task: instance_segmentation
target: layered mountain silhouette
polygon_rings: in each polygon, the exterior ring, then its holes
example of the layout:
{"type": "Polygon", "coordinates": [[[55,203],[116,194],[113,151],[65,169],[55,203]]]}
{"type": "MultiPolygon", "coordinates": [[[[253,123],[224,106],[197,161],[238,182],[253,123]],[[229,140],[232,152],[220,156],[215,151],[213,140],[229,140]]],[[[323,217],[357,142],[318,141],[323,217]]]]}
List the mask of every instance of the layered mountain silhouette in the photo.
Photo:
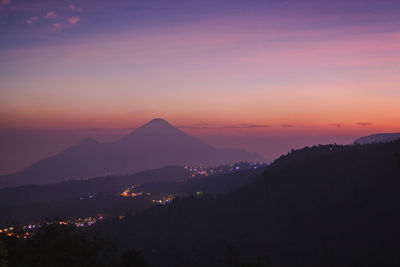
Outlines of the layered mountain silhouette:
{"type": "Polygon", "coordinates": [[[56,155],[40,160],[32,166],[17,173],[0,177],[0,188],[28,184],[49,184],[71,179],[89,178],[102,176],[106,174],[121,175],[168,166],[177,165],[216,165],[244,161],[263,161],[262,157],[257,154],[248,152],[242,149],[218,149],[207,144],[198,138],[189,135],[162,119],[154,119],[117,141],[110,143],[101,143],[89,138],[84,139],[76,145],[69,148],[56,155]]]}
{"type": "Polygon", "coordinates": [[[364,144],[381,143],[385,143],[394,141],[400,139],[400,133],[378,133],[380,134],[375,134],[361,137],[354,141],[354,144],[364,144]]]}

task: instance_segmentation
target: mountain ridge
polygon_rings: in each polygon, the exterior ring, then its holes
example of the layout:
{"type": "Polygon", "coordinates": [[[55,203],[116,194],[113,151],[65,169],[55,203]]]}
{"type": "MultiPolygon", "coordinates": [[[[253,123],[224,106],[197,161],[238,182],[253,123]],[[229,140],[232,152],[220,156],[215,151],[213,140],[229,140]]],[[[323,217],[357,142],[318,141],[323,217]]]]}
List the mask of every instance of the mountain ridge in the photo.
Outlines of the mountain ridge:
{"type": "Polygon", "coordinates": [[[354,144],[361,144],[382,143],[391,142],[400,139],[400,133],[379,133],[370,135],[366,136],[363,136],[357,139],[352,143],[354,144]]]}
{"type": "Polygon", "coordinates": [[[10,175],[0,176],[0,188],[28,184],[45,184],[54,183],[69,179],[88,178],[102,176],[108,173],[122,175],[174,165],[216,165],[244,161],[262,161],[263,159],[260,155],[240,149],[221,149],[213,147],[196,137],[189,135],[162,119],[154,119],[114,142],[108,143],[100,143],[93,139],[85,138],[78,143],[53,156],[40,160],[28,168],[10,175]]]}

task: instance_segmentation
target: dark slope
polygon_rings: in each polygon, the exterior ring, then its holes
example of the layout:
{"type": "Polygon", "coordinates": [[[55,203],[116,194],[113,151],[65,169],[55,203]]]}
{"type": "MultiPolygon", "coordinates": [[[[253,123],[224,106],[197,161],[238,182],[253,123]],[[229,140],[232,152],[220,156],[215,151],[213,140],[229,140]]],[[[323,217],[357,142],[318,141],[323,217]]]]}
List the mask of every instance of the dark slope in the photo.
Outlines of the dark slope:
{"type": "Polygon", "coordinates": [[[0,225],[12,225],[37,223],[45,218],[71,218],[96,216],[100,213],[106,218],[114,217],[128,213],[135,212],[153,205],[152,199],[157,199],[166,195],[183,196],[193,194],[198,192],[215,194],[228,192],[250,182],[262,172],[263,168],[242,170],[231,173],[206,176],[197,176],[193,178],[190,172],[183,167],[168,167],[160,169],[121,177],[103,177],[90,179],[86,181],[71,181],[48,185],[33,185],[10,188],[0,189],[0,225]],[[120,193],[130,186],[140,184],[136,190],[147,193],[151,195],[144,194],[139,197],[132,198],[120,196],[120,193]]]}
{"type": "Polygon", "coordinates": [[[147,183],[163,182],[181,180],[187,179],[191,177],[190,172],[183,167],[174,166],[154,170],[123,176],[112,176],[100,177],[87,180],[74,180],[48,185],[26,185],[17,187],[0,189],[0,208],[19,206],[29,204],[59,201],[83,198],[87,198],[91,195],[117,195],[128,187],[138,184],[147,183]]]}
{"type": "Polygon", "coordinates": [[[226,246],[230,244],[240,260],[253,259],[258,255],[271,266],[398,266],[400,243],[400,167],[399,163],[400,141],[391,143],[360,146],[323,146],[303,149],[280,158],[259,178],[253,183],[227,195],[217,197],[191,198],[179,199],[169,206],[150,209],[137,216],[129,218],[122,222],[99,225],[99,230],[120,235],[123,247],[133,247],[143,250],[147,257],[156,266],[221,266],[217,261],[223,259],[226,246]]]}
{"type": "Polygon", "coordinates": [[[91,139],[85,139],[76,145],[54,156],[42,160],[30,167],[18,173],[0,177],[0,187],[8,187],[26,184],[46,184],[59,182],[67,179],[88,178],[103,176],[108,173],[115,175],[121,175],[173,165],[197,165],[201,164],[208,165],[218,165],[235,162],[246,161],[263,161],[260,156],[241,149],[218,149],[210,146],[199,139],[183,132],[162,119],[154,119],[116,142],[110,143],[99,143],[91,139]]]}
{"type": "Polygon", "coordinates": [[[354,141],[354,144],[361,144],[382,143],[395,141],[400,139],[400,133],[378,133],[380,134],[375,134],[361,137],[354,141]]]}

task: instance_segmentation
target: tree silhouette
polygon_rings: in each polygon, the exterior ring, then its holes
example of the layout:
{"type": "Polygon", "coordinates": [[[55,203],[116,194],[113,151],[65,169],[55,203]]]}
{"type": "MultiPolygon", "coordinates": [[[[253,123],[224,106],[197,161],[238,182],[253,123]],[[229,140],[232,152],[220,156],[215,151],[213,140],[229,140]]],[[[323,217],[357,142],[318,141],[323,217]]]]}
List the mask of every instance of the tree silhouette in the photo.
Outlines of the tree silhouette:
{"type": "Polygon", "coordinates": [[[8,266],[7,261],[7,251],[4,245],[4,242],[0,240],[0,267],[6,267],[8,266]]]}
{"type": "Polygon", "coordinates": [[[145,257],[138,251],[132,249],[123,253],[121,257],[121,261],[120,266],[123,267],[145,267],[147,266],[145,257]]]}
{"type": "MultiPolygon", "coordinates": [[[[8,254],[7,258],[10,266],[100,266],[115,266],[117,263],[117,258],[115,254],[115,244],[109,241],[80,232],[75,227],[55,224],[44,225],[31,239],[24,240],[12,237],[8,238],[5,242],[8,254]]],[[[4,255],[4,250],[0,249],[0,254],[4,255]]],[[[5,256],[0,256],[1,259],[5,256]]]]}
{"type": "Polygon", "coordinates": [[[229,245],[228,245],[225,251],[224,259],[225,265],[225,266],[229,267],[233,267],[234,265],[236,256],[234,251],[232,247],[229,245]]]}
{"type": "Polygon", "coordinates": [[[240,264],[240,267],[263,267],[265,266],[261,260],[260,258],[256,258],[255,260],[248,262],[240,264]]]}

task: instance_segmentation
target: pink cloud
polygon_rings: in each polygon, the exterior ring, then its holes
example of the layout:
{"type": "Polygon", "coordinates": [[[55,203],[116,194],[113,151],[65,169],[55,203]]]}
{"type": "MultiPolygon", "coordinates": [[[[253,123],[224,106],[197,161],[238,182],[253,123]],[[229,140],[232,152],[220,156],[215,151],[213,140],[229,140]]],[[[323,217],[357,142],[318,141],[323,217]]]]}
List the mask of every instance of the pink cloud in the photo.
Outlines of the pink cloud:
{"type": "Polygon", "coordinates": [[[48,12],[44,17],[46,19],[54,19],[58,17],[58,14],[56,12],[52,11],[48,12]]]}
{"type": "Polygon", "coordinates": [[[75,24],[79,22],[80,20],[80,18],[78,17],[71,17],[66,20],[71,24],[75,24]]]}
{"type": "Polygon", "coordinates": [[[0,0],[0,4],[7,5],[11,3],[11,0],[0,0]]]}
{"type": "Polygon", "coordinates": [[[365,127],[368,126],[370,126],[375,125],[373,123],[369,122],[358,122],[357,125],[365,127]]]}
{"type": "Polygon", "coordinates": [[[26,21],[28,24],[33,24],[37,22],[39,18],[35,16],[36,17],[32,17],[26,21]]]}
{"type": "Polygon", "coordinates": [[[63,25],[59,23],[53,23],[52,25],[52,29],[55,31],[60,31],[63,27],[63,25]]]}
{"type": "Polygon", "coordinates": [[[83,12],[83,9],[82,8],[78,8],[72,4],[70,5],[69,6],[69,7],[72,11],[83,12]]]}

